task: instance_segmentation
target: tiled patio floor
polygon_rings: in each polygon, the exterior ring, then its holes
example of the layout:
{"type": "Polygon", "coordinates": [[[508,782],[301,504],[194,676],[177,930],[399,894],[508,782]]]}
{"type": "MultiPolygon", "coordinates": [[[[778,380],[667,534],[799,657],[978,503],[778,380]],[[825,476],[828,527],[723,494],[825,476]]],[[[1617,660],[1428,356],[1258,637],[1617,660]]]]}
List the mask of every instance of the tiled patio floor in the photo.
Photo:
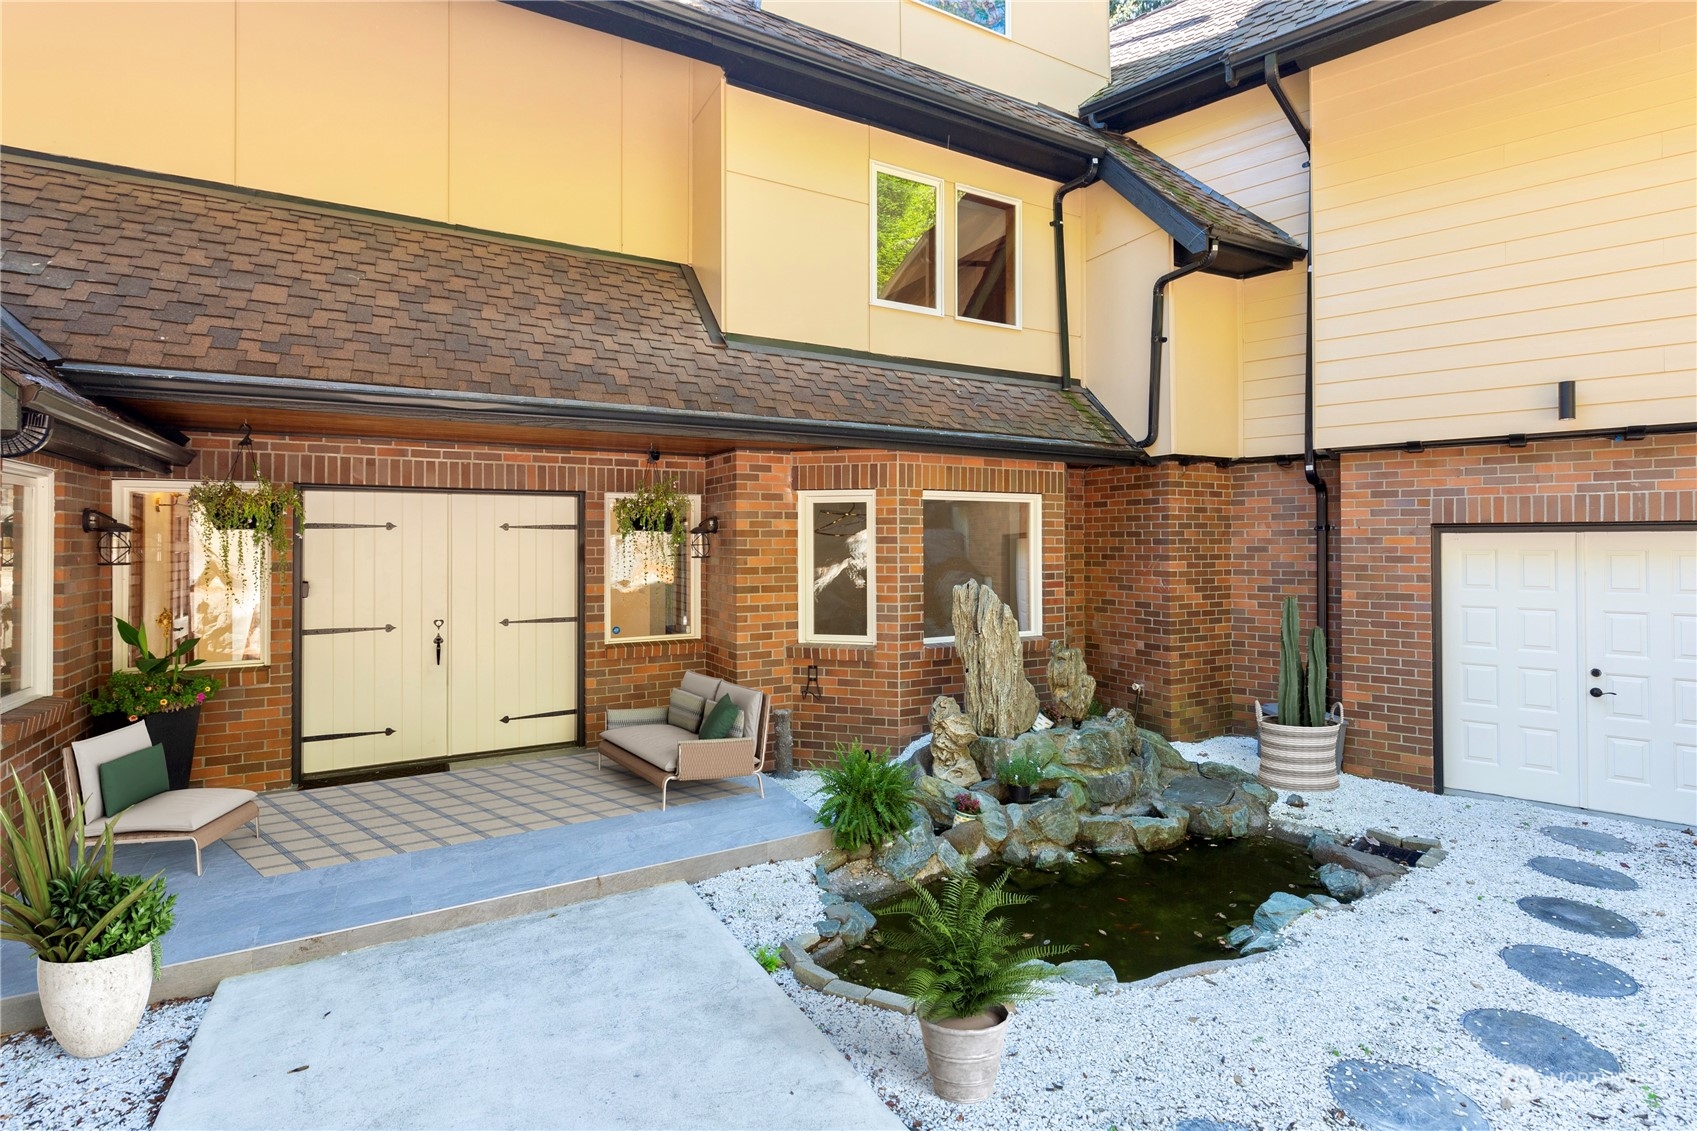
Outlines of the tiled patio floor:
{"type": "MultiPolygon", "coordinates": [[[[260,836],[236,835],[227,842],[254,870],[268,876],[651,811],[661,810],[661,791],[610,762],[599,766],[593,751],[574,750],[533,759],[468,765],[448,772],[262,795],[260,836]]],[[[670,807],[757,792],[746,781],[678,782],[670,792],[670,807]]]]}

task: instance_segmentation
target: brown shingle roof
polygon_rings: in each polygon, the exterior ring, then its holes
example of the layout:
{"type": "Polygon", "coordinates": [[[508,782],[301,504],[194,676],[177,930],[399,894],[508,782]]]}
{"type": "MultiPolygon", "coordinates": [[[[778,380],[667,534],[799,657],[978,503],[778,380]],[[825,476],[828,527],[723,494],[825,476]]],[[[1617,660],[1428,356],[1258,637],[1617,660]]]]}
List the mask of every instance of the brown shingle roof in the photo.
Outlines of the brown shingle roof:
{"type": "Polygon", "coordinates": [[[1127,451],[1095,409],[1049,384],[992,381],[850,361],[727,349],[713,342],[679,266],[602,256],[366,214],[10,158],[0,168],[6,222],[0,264],[6,306],[45,341],[73,361],[275,378],[299,378],[739,415],[750,419],[843,422],[982,434],[989,451],[1000,437],[1034,438],[1110,453],[1127,451]]]}

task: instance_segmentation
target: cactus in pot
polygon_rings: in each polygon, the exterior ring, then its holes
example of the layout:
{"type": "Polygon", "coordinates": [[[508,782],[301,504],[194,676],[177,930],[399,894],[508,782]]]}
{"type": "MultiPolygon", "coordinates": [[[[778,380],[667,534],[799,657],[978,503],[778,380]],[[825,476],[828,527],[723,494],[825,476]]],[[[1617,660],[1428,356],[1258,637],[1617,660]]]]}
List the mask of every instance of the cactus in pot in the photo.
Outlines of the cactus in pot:
{"type": "Polygon", "coordinates": [[[1343,724],[1341,710],[1327,714],[1327,649],[1324,631],[1316,626],[1308,634],[1305,664],[1296,598],[1285,598],[1282,612],[1277,720],[1266,718],[1257,703],[1261,761],[1258,776],[1262,783],[1276,789],[1324,791],[1337,788],[1341,758],[1343,724]]]}

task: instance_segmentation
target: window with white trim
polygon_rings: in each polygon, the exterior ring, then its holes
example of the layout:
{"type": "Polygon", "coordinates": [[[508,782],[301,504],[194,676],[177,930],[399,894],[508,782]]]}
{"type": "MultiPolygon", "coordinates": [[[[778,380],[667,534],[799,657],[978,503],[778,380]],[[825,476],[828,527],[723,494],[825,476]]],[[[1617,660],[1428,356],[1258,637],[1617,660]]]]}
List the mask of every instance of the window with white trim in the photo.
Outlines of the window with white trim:
{"type": "Polygon", "coordinates": [[[955,492],[925,492],[922,498],[924,573],[924,632],[927,643],[943,643],[953,640],[952,608],[954,588],[971,579],[989,587],[1015,611],[1021,635],[1034,636],[1042,633],[1041,495],[955,492]]]}
{"type": "Polygon", "coordinates": [[[0,471],[0,710],[52,694],[54,483],[52,471],[9,459],[0,471]]]}
{"type": "Polygon", "coordinates": [[[875,164],[872,168],[872,303],[942,315],[943,311],[943,265],[942,180],[875,164]]]}
{"type": "Polygon", "coordinates": [[[1008,32],[1008,0],[918,0],[923,4],[985,29],[1006,36],[1008,32]]]}
{"type": "Polygon", "coordinates": [[[810,643],[866,644],[875,641],[875,497],[873,492],[799,492],[799,576],[800,640],[810,643]]]}
{"type": "MultiPolygon", "coordinates": [[[[700,634],[700,587],[701,563],[689,553],[687,535],[677,542],[670,531],[637,531],[620,537],[612,517],[613,504],[629,493],[609,493],[606,497],[607,523],[606,552],[606,640],[611,643],[697,638],[700,634]]],[[[689,495],[691,528],[700,521],[701,496],[689,495]]]]}
{"type": "MultiPolygon", "coordinates": [[[[199,639],[193,655],[209,667],[263,666],[269,662],[272,563],[268,546],[248,531],[208,531],[190,506],[188,492],[195,484],[178,480],[118,480],[113,483],[113,515],[131,527],[129,564],[113,567],[114,614],[144,630],[149,651],[161,655],[187,637],[199,639]]],[[[133,666],[135,654],[114,635],[115,665],[133,666]]]]}
{"type": "Polygon", "coordinates": [[[955,234],[956,248],[956,315],[961,320],[1016,327],[1021,323],[1018,265],[1019,200],[957,185],[955,234]]]}

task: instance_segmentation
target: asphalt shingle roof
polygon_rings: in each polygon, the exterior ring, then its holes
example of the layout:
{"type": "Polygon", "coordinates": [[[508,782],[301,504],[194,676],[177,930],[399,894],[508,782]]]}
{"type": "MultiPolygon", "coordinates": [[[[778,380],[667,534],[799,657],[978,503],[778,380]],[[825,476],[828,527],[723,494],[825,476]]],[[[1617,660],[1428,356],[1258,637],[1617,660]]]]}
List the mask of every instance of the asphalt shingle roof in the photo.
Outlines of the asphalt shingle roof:
{"type": "Polygon", "coordinates": [[[1127,448],[1093,407],[1049,384],[993,381],[844,360],[728,349],[711,339],[681,267],[620,259],[378,216],[12,158],[0,168],[6,226],[0,244],[0,284],[7,308],[49,345],[73,361],[261,377],[302,378],[731,414],[762,419],[857,423],[982,434],[993,451],[995,437],[1029,437],[1124,454],[1127,448]]]}

